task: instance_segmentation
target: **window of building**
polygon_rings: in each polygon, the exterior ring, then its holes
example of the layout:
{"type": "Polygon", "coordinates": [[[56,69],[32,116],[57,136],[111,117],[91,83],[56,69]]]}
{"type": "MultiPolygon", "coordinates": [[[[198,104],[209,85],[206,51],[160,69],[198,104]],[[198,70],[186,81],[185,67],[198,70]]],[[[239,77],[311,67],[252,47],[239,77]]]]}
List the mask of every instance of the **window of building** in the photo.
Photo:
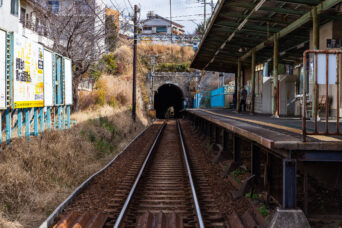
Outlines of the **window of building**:
{"type": "Polygon", "coordinates": [[[60,4],[59,1],[48,1],[48,5],[49,4],[51,8],[51,12],[55,14],[56,14],[58,13],[60,8],[60,4]]]}
{"type": "Polygon", "coordinates": [[[144,27],[144,30],[152,30],[152,27],[144,27]]]}
{"type": "Polygon", "coordinates": [[[20,14],[20,21],[24,26],[25,24],[25,19],[26,9],[21,7],[20,14]]]}
{"type": "Polygon", "coordinates": [[[19,0],[11,0],[11,14],[16,15],[14,16],[18,16],[19,4],[19,0]]]}
{"type": "Polygon", "coordinates": [[[167,31],[167,27],[165,26],[161,27],[157,27],[156,32],[159,33],[166,33],[167,31]]]}
{"type": "MultiPolygon", "coordinates": [[[[75,0],[74,3],[74,4],[77,9],[79,14],[88,14],[92,11],[90,11],[90,6],[88,2],[84,0],[75,0]]],[[[95,6],[93,6],[93,9],[95,9],[95,6]]]]}

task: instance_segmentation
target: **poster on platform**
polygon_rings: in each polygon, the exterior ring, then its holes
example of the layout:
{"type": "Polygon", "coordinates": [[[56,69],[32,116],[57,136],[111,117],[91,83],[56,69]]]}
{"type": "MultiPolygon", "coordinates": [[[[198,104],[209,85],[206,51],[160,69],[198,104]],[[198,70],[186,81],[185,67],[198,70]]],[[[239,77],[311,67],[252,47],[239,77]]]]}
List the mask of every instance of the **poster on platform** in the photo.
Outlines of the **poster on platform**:
{"type": "Polygon", "coordinates": [[[31,41],[26,38],[18,36],[14,36],[14,64],[13,87],[13,98],[14,108],[20,108],[43,107],[44,105],[44,74],[43,47],[40,45],[31,41]]]}
{"type": "Polygon", "coordinates": [[[64,58],[65,70],[65,105],[72,105],[73,103],[73,99],[72,82],[72,62],[70,59],[64,58]]]}
{"type": "Polygon", "coordinates": [[[53,98],[53,55],[50,51],[44,50],[44,103],[45,107],[50,107],[54,105],[53,98]]]}
{"type": "Polygon", "coordinates": [[[6,32],[2,30],[0,30],[0,110],[2,109],[6,109],[6,32]]]}

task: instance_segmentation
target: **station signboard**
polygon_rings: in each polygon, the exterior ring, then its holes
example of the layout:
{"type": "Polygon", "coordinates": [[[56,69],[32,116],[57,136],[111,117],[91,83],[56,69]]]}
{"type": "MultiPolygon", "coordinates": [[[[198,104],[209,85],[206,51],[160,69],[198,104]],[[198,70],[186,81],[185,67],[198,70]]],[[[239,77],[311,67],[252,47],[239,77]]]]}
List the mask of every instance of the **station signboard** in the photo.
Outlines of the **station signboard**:
{"type": "Polygon", "coordinates": [[[2,30],[0,30],[0,111],[2,108],[2,110],[7,108],[6,101],[6,48],[6,32],[2,30]]]}
{"type": "Polygon", "coordinates": [[[44,57],[43,55],[44,51],[42,46],[29,40],[29,39],[20,36],[14,35],[14,54],[13,91],[13,102],[14,108],[20,108],[43,107],[44,105],[44,57]]]}

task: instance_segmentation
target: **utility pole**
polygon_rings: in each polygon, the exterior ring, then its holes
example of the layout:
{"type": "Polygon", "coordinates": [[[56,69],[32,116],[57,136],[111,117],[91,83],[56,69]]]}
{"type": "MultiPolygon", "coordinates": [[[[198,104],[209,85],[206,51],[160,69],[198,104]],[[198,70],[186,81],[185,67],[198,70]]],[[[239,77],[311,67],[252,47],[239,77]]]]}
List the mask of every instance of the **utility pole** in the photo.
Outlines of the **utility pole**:
{"type": "Polygon", "coordinates": [[[211,6],[211,13],[213,16],[214,10],[214,5],[213,0],[211,0],[211,4],[210,2],[211,6]]]}
{"type": "Polygon", "coordinates": [[[206,4],[207,6],[206,0],[204,0],[204,30],[206,30],[207,23],[206,20],[206,4]]]}
{"type": "Polygon", "coordinates": [[[169,43],[171,43],[170,47],[171,53],[171,58],[173,55],[173,46],[172,48],[173,40],[173,32],[172,17],[172,0],[169,1],[170,7],[170,22],[171,30],[170,34],[171,32],[170,36],[171,42],[169,43]]]}
{"type": "Polygon", "coordinates": [[[133,58],[133,87],[132,106],[132,118],[135,123],[136,120],[136,73],[137,55],[137,44],[138,22],[137,20],[138,16],[139,9],[137,5],[135,5],[134,8],[134,39],[133,58]]]}
{"type": "Polygon", "coordinates": [[[154,76],[155,72],[156,58],[159,55],[152,55],[151,58],[151,100],[150,98],[151,104],[151,108],[154,103],[154,95],[153,91],[154,85],[154,76]]]}

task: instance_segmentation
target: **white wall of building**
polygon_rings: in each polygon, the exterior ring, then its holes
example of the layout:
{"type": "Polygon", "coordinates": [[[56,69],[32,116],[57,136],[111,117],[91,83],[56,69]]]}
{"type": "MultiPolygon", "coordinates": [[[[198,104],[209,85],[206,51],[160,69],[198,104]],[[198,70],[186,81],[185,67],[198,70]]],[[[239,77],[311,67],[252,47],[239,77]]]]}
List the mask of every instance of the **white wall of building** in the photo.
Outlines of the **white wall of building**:
{"type": "Polygon", "coordinates": [[[20,20],[21,7],[25,8],[26,12],[26,14],[30,15],[29,19],[33,22],[36,20],[34,10],[31,6],[25,4],[25,1],[19,1],[18,14],[18,16],[12,15],[11,12],[11,0],[5,0],[0,8],[0,28],[5,30],[9,32],[13,32],[19,36],[23,36],[37,43],[40,43],[44,45],[44,46],[51,47],[53,46],[53,41],[43,36],[41,36],[36,32],[30,29],[24,27],[22,23],[21,24],[19,18],[20,20]]]}
{"type": "Polygon", "coordinates": [[[11,12],[11,0],[3,0],[3,4],[0,8],[0,28],[5,30],[8,31],[14,32],[18,32],[19,17],[20,9],[20,4],[19,2],[18,16],[12,15],[11,12]]]}

